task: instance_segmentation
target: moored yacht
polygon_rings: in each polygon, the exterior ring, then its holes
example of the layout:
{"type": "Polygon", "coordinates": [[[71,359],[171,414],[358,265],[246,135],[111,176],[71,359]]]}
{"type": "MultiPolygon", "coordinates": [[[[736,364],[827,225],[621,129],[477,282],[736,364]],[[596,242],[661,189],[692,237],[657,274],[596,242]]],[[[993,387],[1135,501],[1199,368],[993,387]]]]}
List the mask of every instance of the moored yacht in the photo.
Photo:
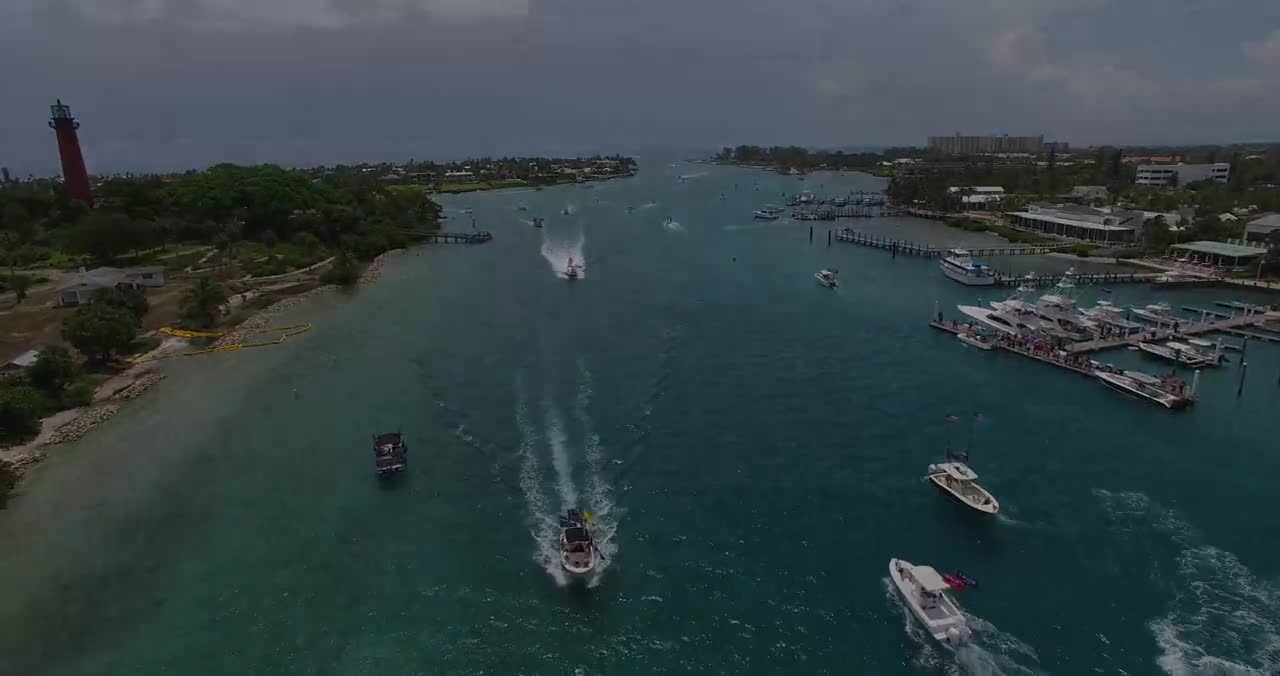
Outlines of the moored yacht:
{"type": "Polygon", "coordinates": [[[1190,404],[1192,400],[1185,397],[1181,397],[1160,389],[1150,382],[1150,377],[1139,379],[1129,374],[1121,374],[1100,370],[1094,374],[1109,387],[1130,396],[1151,401],[1170,409],[1179,409],[1184,408],[1190,404]]]}
{"type": "Polygon", "coordinates": [[[1209,357],[1190,347],[1179,343],[1172,343],[1168,345],[1163,345],[1147,342],[1138,342],[1137,347],[1143,352],[1179,364],[1194,367],[1200,367],[1212,364],[1217,365],[1209,357]]]}
{"type": "Polygon", "coordinates": [[[1006,334],[1016,336],[1025,335],[1041,331],[1045,328],[1044,323],[1033,315],[1029,317],[1013,309],[1005,310],[996,310],[975,306],[957,305],[959,311],[975,320],[984,327],[1006,334]]]}
{"type": "Polygon", "coordinates": [[[968,251],[961,249],[954,249],[940,262],[940,268],[947,277],[962,284],[972,286],[987,286],[994,285],[996,281],[994,272],[988,267],[979,262],[974,260],[968,251]]]}
{"type": "Polygon", "coordinates": [[[932,637],[946,645],[954,648],[966,643],[972,635],[965,616],[947,594],[951,587],[935,569],[929,566],[917,565],[895,558],[889,561],[890,579],[915,617],[921,622],[932,637]]]}
{"type": "Polygon", "coordinates": [[[1171,308],[1169,304],[1161,301],[1160,303],[1150,304],[1140,308],[1132,308],[1131,311],[1134,316],[1144,320],[1158,324],[1170,323],[1176,321],[1171,312],[1171,308]]]}
{"type": "Polygon", "coordinates": [[[578,509],[570,509],[560,518],[561,534],[559,543],[562,567],[572,575],[585,575],[594,570],[598,551],[588,526],[589,517],[578,509]]]}
{"type": "Polygon", "coordinates": [[[836,288],[838,285],[838,281],[836,277],[837,271],[833,270],[824,269],[814,274],[819,284],[820,284],[828,288],[836,288]]]}

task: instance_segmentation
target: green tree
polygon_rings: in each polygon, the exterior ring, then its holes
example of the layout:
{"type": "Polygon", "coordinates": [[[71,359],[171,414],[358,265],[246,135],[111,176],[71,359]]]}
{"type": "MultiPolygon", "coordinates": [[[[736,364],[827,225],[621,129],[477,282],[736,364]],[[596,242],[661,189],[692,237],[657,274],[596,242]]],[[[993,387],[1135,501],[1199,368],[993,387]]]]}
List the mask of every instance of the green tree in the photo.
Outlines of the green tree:
{"type": "Polygon", "coordinates": [[[27,297],[29,289],[32,283],[32,279],[25,275],[17,275],[11,273],[9,280],[9,286],[15,295],[15,305],[21,305],[27,297]]]}
{"type": "Polygon", "coordinates": [[[180,302],[182,316],[194,324],[201,327],[210,327],[214,325],[222,314],[222,305],[227,301],[227,295],[224,287],[206,277],[201,277],[196,284],[187,290],[183,295],[180,302]]]}
{"type": "Polygon", "coordinates": [[[1141,232],[1141,238],[1147,249],[1154,250],[1164,250],[1173,241],[1173,236],[1164,216],[1160,215],[1144,222],[1141,232]]]}
{"type": "Polygon", "coordinates": [[[279,239],[273,230],[268,229],[268,230],[263,231],[259,237],[260,241],[270,250],[274,248],[279,242],[279,239]]]}
{"type": "Polygon", "coordinates": [[[135,240],[130,220],[126,215],[99,211],[92,212],[80,219],[76,223],[66,234],[65,246],[72,252],[87,255],[100,262],[109,261],[133,248],[135,240]]]}
{"type": "Polygon", "coordinates": [[[94,295],[93,302],[105,304],[129,312],[133,318],[136,326],[141,326],[142,320],[149,310],[149,303],[144,292],[140,289],[134,288],[99,289],[94,295]]]}
{"type": "Polygon", "coordinates": [[[306,256],[311,257],[316,255],[323,247],[323,245],[317,236],[309,232],[300,232],[292,238],[292,243],[299,247],[306,256]]]}
{"type": "Polygon", "coordinates": [[[38,431],[40,418],[49,410],[48,401],[41,391],[31,386],[18,384],[0,384],[0,436],[12,435],[18,437],[38,431]]]}
{"type": "Polygon", "coordinates": [[[351,286],[358,282],[360,273],[358,265],[353,258],[344,251],[340,251],[335,257],[331,267],[322,274],[321,281],[327,284],[334,284],[344,286],[351,286]]]}
{"type": "Polygon", "coordinates": [[[136,336],[135,319],[129,311],[103,303],[90,303],[79,308],[63,324],[63,337],[92,362],[101,363],[110,359],[114,353],[127,348],[136,336]]]}
{"type": "Polygon", "coordinates": [[[69,351],[60,346],[52,346],[40,351],[36,361],[25,372],[31,384],[39,389],[55,400],[60,400],[64,390],[74,382],[82,374],[79,365],[69,351]]]}

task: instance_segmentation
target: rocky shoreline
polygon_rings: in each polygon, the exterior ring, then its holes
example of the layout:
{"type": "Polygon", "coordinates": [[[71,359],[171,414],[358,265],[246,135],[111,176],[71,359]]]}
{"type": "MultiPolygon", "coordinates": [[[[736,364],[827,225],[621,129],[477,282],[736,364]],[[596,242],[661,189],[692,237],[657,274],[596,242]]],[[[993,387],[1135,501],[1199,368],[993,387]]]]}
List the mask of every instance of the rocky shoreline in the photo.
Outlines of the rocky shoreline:
{"type": "MultiPolygon", "coordinates": [[[[95,393],[92,404],[88,407],[60,412],[41,421],[42,429],[35,439],[24,445],[0,450],[0,461],[14,476],[19,477],[46,457],[46,447],[78,440],[120,411],[120,402],[135,399],[167,377],[154,363],[132,367],[103,383],[95,393]]],[[[243,343],[260,330],[271,326],[282,313],[299,305],[313,296],[329,292],[339,287],[332,285],[325,285],[280,300],[255,313],[211,344],[214,348],[243,343]]],[[[359,284],[371,284],[381,279],[388,256],[405,251],[399,249],[385,252],[370,262],[359,278],[359,284]]]]}

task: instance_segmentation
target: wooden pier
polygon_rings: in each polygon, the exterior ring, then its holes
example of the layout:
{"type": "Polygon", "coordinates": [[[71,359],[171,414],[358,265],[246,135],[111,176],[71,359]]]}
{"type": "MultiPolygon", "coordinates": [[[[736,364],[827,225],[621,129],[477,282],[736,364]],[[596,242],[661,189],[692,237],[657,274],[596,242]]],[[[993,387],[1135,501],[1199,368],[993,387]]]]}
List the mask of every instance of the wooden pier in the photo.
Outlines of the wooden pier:
{"type": "MultiPolygon", "coordinates": [[[[1174,328],[1158,327],[1129,336],[1098,339],[1073,343],[1064,348],[1069,352],[1075,354],[1136,345],[1140,342],[1155,342],[1183,336],[1193,336],[1213,332],[1222,332],[1234,335],[1247,335],[1251,338],[1258,338],[1261,334],[1241,332],[1242,328],[1259,326],[1271,316],[1266,314],[1254,314],[1202,322],[1191,320],[1177,320],[1174,328]]],[[[1270,339],[1280,342],[1280,337],[1270,339]]]]}
{"type": "MultiPolygon", "coordinates": [[[[892,252],[929,258],[940,258],[956,247],[941,248],[925,243],[892,239],[859,232],[849,228],[843,228],[835,234],[836,239],[858,245],[887,250],[892,252]]],[[[1024,255],[1042,255],[1073,246],[1071,243],[1046,246],[1008,246],[986,247],[962,247],[973,255],[982,257],[1024,255]]]]}
{"type": "Polygon", "coordinates": [[[493,239],[492,234],[486,231],[463,233],[454,232],[436,231],[408,230],[408,233],[419,241],[438,243],[452,243],[475,244],[484,243],[493,239]]]}

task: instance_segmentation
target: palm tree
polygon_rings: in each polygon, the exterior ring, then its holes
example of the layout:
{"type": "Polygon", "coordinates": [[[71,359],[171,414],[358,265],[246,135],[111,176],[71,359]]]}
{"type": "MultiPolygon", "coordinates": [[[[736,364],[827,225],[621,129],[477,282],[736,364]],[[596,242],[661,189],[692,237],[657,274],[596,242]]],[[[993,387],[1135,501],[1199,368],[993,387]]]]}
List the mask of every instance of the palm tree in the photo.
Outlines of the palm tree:
{"type": "Polygon", "coordinates": [[[216,323],[222,311],[222,306],[226,301],[227,295],[224,287],[206,277],[201,277],[196,284],[183,293],[181,300],[182,316],[202,327],[209,327],[216,323]]]}

